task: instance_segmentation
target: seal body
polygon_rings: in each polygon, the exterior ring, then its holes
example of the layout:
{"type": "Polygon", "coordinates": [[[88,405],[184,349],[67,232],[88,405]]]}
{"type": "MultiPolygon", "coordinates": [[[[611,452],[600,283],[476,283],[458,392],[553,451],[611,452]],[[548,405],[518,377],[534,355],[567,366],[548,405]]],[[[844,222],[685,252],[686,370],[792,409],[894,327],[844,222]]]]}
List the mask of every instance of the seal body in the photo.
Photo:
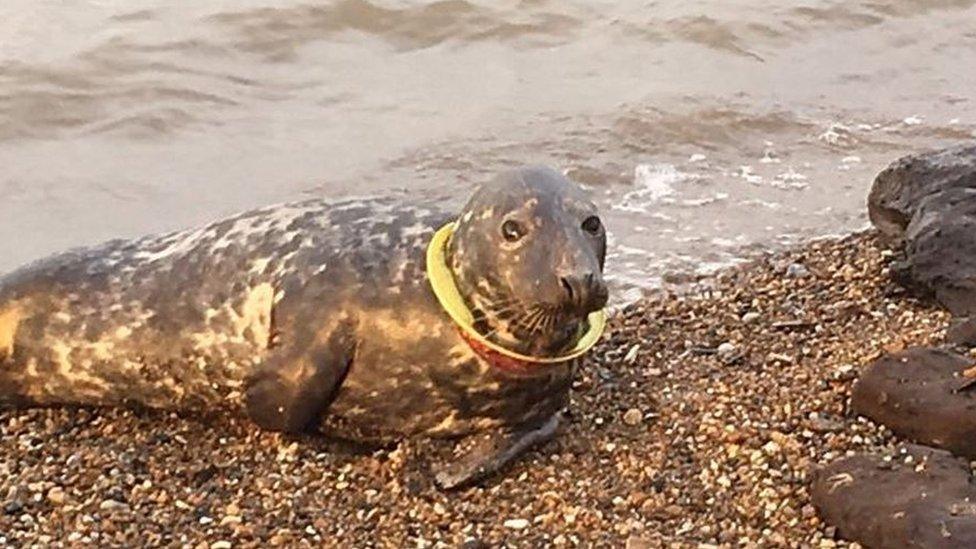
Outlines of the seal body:
{"type": "Polygon", "coordinates": [[[125,242],[115,242],[38,262],[5,277],[0,288],[0,308],[7,320],[2,378],[5,399],[34,404],[138,405],[166,409],[243,409],[246,383],[270,363],[311,361],[340,329],[352,330],[355,357],[324,423],[343,436],[379,437],[426,432],[454,435],[490,425],[517,423],[537,414],[551,414],[562,403],[569,377],[569,365],[554,368],[540,379],[511,377],[478,359],[445,316],[427,286],[423,261],[426,245],[435,228],[452,218],[448,212],[384,199],[338,201],[314,200],[253,211],[195,230],[125,242]]]}
{"type": "MultiPolygon", "coordinates": [[[[245,413],[264,428],[294,432],[321,430],[352,439],[385,440],[420,433],[448,437],[494,430],[506,433],[501,449],[491,451],[500,466],[528,444],[552,434],[556,413],[567,404],[573,363],[546,365],[526,375],[499,369],[472,350],[430,290],[425,269],[426,246],[435,230],[458,215],[433,206],[389,197],[335,201],[316,199],[246,212],[196,229],[126,241],[114,241],[41,260],[0,278],[0,406],[131,405],[173,410],[201,409],[245,413]]],[[[554,172],[537,169],[509,174],[493,192],[477,195],[461,218],[461,227],[474,236],[453,244],[452,264],[478,311],[486,333],[511,338],[525,350],[559,347],[592,305],[579,281],[593,279],[593,273],[573,278],[548,272],[579,260],[579,219],[557,219],[573,200],[570,185],[554,172]],[[539,243],[488,241],[474,225],[483,223],[497,241],[512,236],[494,227],[521,215],[520,231],[540,230],[539,243]],[[516,197],[502,205],[497,188],[508,189],[516,197]],[[546,304],[530,304],[525,296],[549,295],[546,304]],[[536,257],[528,272],[521,261],[526,254],[536,257]],[[545,224],[560,230],[542,238],[545,224]],[[551,255],[561,247],[574,252],[551,255]]],[[[469,460],[469,471],[456,471],[444,483],[455,484],[492,469],[482,458],[469,460]]],[[[587,256],[587,269],[602,269],[602,247],[587,256]]]]}

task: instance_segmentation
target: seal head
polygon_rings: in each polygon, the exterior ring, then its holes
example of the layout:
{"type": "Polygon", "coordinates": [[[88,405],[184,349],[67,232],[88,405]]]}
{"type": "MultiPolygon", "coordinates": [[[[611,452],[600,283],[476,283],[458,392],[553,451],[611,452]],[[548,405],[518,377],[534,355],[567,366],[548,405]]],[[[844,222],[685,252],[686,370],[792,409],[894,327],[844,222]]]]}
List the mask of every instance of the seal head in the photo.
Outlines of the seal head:
{"type": "Polygon", "coordinates": [[[554,170],[541,167],[530,167],[509,172],[478,188],[462,211],[448,246],[448,262],[460,292],[475,314],[475,328],[491,341],[516,352],[537,356],[554,355],[574,346],[589,313],[600,309],[607,303],[608,293],[602,274],[606,251],[606,233],[595,206],[581,189],[554,170]]]}

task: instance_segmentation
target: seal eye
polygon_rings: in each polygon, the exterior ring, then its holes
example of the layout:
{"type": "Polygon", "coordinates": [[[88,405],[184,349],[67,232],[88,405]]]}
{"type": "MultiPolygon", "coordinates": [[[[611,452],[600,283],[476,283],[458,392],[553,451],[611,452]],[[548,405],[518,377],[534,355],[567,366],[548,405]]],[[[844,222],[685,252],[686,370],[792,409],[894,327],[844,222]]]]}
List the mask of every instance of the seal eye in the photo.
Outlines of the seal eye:
{"type": "Polygon", "coordinates": [[[595,216],[590,216],[584,220],[581,226],[583,230],[592,235],[598,235],[602,228],[602,224],[599,218],[595,216]]]}
{"type": "Polygon", "coordinates": [[[519,223],[513,220],[506,220],[502,225],[501,229],[503,237],[509,242],[516,242],[524,236],[525,232],[524,227],[519,223]]]}

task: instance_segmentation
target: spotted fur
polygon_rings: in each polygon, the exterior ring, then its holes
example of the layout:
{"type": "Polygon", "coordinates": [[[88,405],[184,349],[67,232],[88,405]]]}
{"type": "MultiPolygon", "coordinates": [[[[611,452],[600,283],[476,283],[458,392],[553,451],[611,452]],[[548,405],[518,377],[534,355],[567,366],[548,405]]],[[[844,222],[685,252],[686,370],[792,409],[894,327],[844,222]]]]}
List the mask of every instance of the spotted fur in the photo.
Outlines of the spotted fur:
{"type": "MultiPolygon", "coordinates": [[[[249,413],[260,425],[283,430],[323,429],[350,438],[386,439],[416,433],[450,436],[496,428],[511,430],[550,418],[567,403],[572,364],[542,368],[536,376],[514,376],[490,367],[470,350],[432,294],[425,273],[425,250],[434,231],[455,216],[435,206],[388,197],[339,200],[317,199],[254,210],[194,229],[71,251],[31,264],[0,279],[0,405],[137,405],[162,409],[223,409],[233,413],[249,413]]],[[[493,183],[494,192],[508,192],[535,226],[549,230],[549,241],[532,243],[503,261],[520,262],[540,247],[581,246],[574,214],[594,209],[556,172],[536,169],[511,172],[493,183]]],[[[510,280],[515,264],[501,266],[509,281],[477,276],[476,248],[495,241],[454,241],[451,263],[459,280],[481,286],[469,291],[473,306],[481,306],[501,343],[519,334],[489,304],[500,296],[521,296],[508,305],[524,306],[524,313],[543,310],[543,302],[528,304],[524,296],[546,293],[553,316],[532,313],[534,335],[543,339],[579,322],[586,311],[569,312],[539,282],[553,273],[538,272],[515,291],[510,280]]],[[[485,193],[488,201],[473,200],[461,216],[459,238],[474,226],[483,230],[515,206],[485,193]]],[[[529,267],[538,271],[558,256],[562,270],[571,262],[602,265],[602,249],[547,255],[529,267]]]]}

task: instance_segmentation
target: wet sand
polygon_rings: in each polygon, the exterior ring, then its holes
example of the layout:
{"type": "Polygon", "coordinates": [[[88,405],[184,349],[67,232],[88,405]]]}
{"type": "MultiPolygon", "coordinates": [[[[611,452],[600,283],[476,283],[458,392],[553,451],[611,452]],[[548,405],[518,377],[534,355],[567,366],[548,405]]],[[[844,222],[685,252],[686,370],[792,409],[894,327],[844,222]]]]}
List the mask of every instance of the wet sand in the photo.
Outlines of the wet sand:
{"type": "Polygon", "coordinates": [[[891,433],[848,412],[851,385],[861,367],[883,352],[941,341],[948,318],[945,312],[905,295],[886,275],[887,253],[868,232],[838,240],[813,242],[721,272],[681,295],[655,293],[617,313],[602,344],[585,360],[573,393],[570,420],[556,441],[530,453],[504,474],[483,486],[445,495],[433,488],[426,473],[431,458],[450,456],[449,444],[419,440],[367,451],[320,440],[300,440],[259,432],[245,421],[222,418],[184,418],[157,412],[37,410],[0,414],[0,543],[18,546],[34,544],[171,545],[214,548],[277,545],[417,547],[572,546],[656,547],[661,546],[847,546],[816,516],[807,488],[812,469],[850,453],[893,445],[891,433]]]}

